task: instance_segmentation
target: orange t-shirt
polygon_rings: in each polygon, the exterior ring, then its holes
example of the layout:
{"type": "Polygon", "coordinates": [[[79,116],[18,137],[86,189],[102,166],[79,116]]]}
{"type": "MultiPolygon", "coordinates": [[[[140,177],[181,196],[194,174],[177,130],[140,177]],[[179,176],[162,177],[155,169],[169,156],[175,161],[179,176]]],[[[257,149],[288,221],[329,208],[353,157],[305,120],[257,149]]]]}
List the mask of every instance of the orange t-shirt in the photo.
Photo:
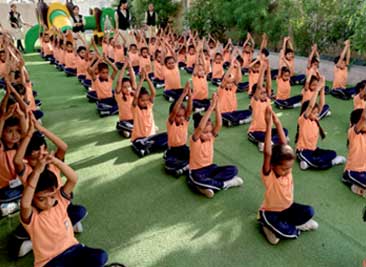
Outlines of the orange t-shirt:
{"type": "Polygon", "coordinates": [[[220,62],[220,64],[218,64],[214,62],[212,65],[212,78],[217,79],[222,79],[225,73],[224,70],[223,66],[220,62]]]}
{"type": "Polygon", "coordinates": [[[60,49],[59,52],[59,63],[61,64],[65,64],[65,56],[66,52],[64,50],[60,49]]]}
{"type": "Polygon", "coordinates": [[[316,150],[319,136],[319,128],[316,122],[306,118],[304,115],[300,116],[298,120],[299,130],[298,135],[299,133],[298,140],[296,146],[297,150],[312,150],[312,151],[316,150]]]}
{"type": "Polygon", "coordinates": [[[232,112],[237,110],[237,98],[236,93],[237,89],[236,86],[232,86],[234,87],[230,90],[227,90],[225,89],[220,86],[218,92],[218,102],[220,107],[221,113],[232,112]]]}
{"type": "Polygon", "coordinates": [[[195,75],[192,77],[193,92],[192,99],[197,100],[201,100],[208,99],[208,85],[207,81],[206,76],[205,76],[201,78],[195,75]]]}
{"type": "Polygon", "coordinates": [[[358,172],[365,172],[366,170],[366,134],[358,133],[356,133],[355,128],[356,127],[351,127],[348,131],[348,139],[349,143],[348,148],[348,155],[346,164],[345,169],[346,170],[358,172]]]}
{"type": "Polygon", "coordinates": [[[5,151],[3,145],[1,145],[0,150],[0,189],[4,188],[8,186],[9,186],[9,182],[17,177],[13,161],[16,153],[15,149],[5,151]]]}
{"type": "Polygon", "coordinates": [[[191,54],[188,53],[186,59],[186,66],[192,68],[193,66],[196,62],[196,54],[191,55],[191,54]]]}
{"type": "Polygon", "coordinates": [[[88,60],[87,62],[84,58],[83,60],[80,56],[77,56],[77,76],[83,75],[87,76],[88,72],[87,73],[88,64],[88,60]]]}
{"type": "Polygon", "coordinates": [[[107,56],[110,58],[115,59],[114,51],[114,47],[112,45],[108,45],[107,48],[107,56]]]}
{"type": "Polygon", "coordinates": [[[204,61],[204,65],[206,74],[211,72],[211,63],[209,59],[205,59],[204,61]]]}
{"type": "Polygon", "coordinates": [[[110,78],[109,77],[107,81],[101,81],[99,77],[98,76],[94,82],[94,87],[96,91],[98,99],[105,99],[113,97],[112,90],[113,84],[113,80],[110,78]]]}
{"type": "Polygon", "coordinates": [[[156,51],[157,47],[156,49],[156,44],[154,44],[154,45],[150,43],[148,49],[149,47],[149,53],[150,55],[154,55],[156,51]]]}
{"type": "Polygon", "coordinates": [[[171,123],[167,120],[166,127],[167,127],[168,143],[169,148],[174,147],[179,147],[185,145],[186,145],[187,141],[188,131],[189,121],[185,120],[183,124],[181,125],[176,125],[176,123],[175,122],[171,123]]]}
{"type": "Polygon", "coordinates": [[[148,74],[152,72],[151,62],[150,57],[145,58],[141,56],[139,58],[139,63],[140,73],[142,69],[145,68],[146,73],[148,74]]]}
{"type": "Polygon", "coordinates": [[[178,62],[183,62],[183,64],[186,60],[186,58],[185,54],[178,54],[178,59],[177,57],[178,62]]]}
{"type": "Polygon", "coordinates": [[[292,169],[288,175],[279,177],[277,178],[272,169],[271,172],[266,177],[261,170],[261,177],[266,189],[264,196],[264,200],[262,204],[260,209],[266,211],[280,212],[288,208],[292,205],[294,197],[293,195],[294,189],[293,179],[292,174],[292,169]]]}
{"type": "Polygon", "coordinates": [[[253,57],[253,53],[243,53],[242,55],[243,61],[243,63],[242,67],[245,68],[249,68],[249,66],[251,62],[253,57]]]}
{"type": "Polygon", "coordinates": [[[348,73],[348,69],[347,68],[341,69],[336,66],[334,68],[334,76],[333,87],[334,89],[339,88],[343,88],[344,90],[347,86],[348,73]]]}
{"type": "Polygon", "coordinates": [[[123,62],[125,56],[124,52],[124,48],[114,48],[114,58],[115,62],[123,62]]]}
{"type": "Polygon", "coordinates": [[[228,51],[224,51],[223,55],[224,61],[225,62],[231,62],[231,53],[228,51]]]}
{"type": "Polygon", "coordinates": [[[271,107],[270,99],[267,98],[266,101],[263,102],[259,100],[255,100],[254,96],[251,99],[252,115],[252,119],[248,132],[256,132],[254,131],[264,132],[266,131],[266,127],[265,116],[267,106],[271,107]]]}
{"type": "Polygon", "coordinates": [[[44,55],[47,56],[53,55],[53,48],[51,42],[46,43],[44,42],[42,47],[44,55]]]}
{"type": "Polygon", "coordinates": [[[360,97],[359,94],[357,95],[353,98],[354,110],[359,109],[365,109],[366,105],[365,104],[365,100],[360,97]]]}
{"type": "Polygon", "coordinates": [[[131,65],[134,67],[139,66],[140,62],[139,58],[139,54],[138,53],[134,53],[128,52],[128,56],[131,62],[131,65]]]}
{"type": "Polygon", "coordinates": [[[290,75],[293,76],[295,75],[295,71],[294,60],[292,59],[290,60],[288,60],[289,65],[290,75]]]}
{"type": "Polygon", "coordinates": [[[69,248],[79,243],[75,238],[72,224],[67,212],[67,208],[70,203],[61,193],[60,189],[56,195],[57,204],[48,210],[40,211],[33,207],[33,209],[30,223],[28,224],[21,222],[24,227],[30,236],[33,245],[34,261],[34,267],[43,267],[51,260],[69,248]]]}
{"type": "Polygon", "coordinates": [[[77,59],[76,55],[72,52],[71,53],[69,52],[65,52],[65,67],[68,68],[76,69],[77,67],[77,59]]]}
{"type": "Polygon", "coordinates": [[[107,56],[108,56],[108,44],[104,42],[102,42],[102,53],[107,56]]]}
{"type": "Polygon", "coordinates": [[[249,71],[249,78],[248,76],[249,88],[248,93],[251,94],[252,92],[253,85],[258,83],[259,73],[260,72],[257,72],[249,71]]]}
{"type": "Polygon", "coordinates": [[[157,61],[156,60],[153,62],[154,68],[154,77],[160,80],[164,80],[163,73],[163,65],[157,61]]]}
{"type": "Polygon", "coordinates": [[[277,94],[276,99],[279,100],[287,100],[291,95],[291,85],[289,80],[287,81],[285,81],[281,78],[277,78],[277,94]]]}
{"type": "Polygon", "coordinates": [[[118,106],[119,112],[119,120],[122,121],[133,120],[132,108],[132,104],[134,97],[130,94],[128,94],[125,96],[126,100],[123,99],[123,95],[121,91],[120,93],[115,93],[115,96],[114,96],[118,106]]]}
{"type": "Polygon", "coordinates": [[[181,83],[180,74],[179,70],[177,66],[175,66],[175,68],[171,70],[167,68],[164,65],[163,70],[163,75],[165,83],[165,90],[181,89],[182,88],[181,83]]]}
{"type": "Polygon", "coordinates": [[[132,106],[132,111],[133,115],[134,125],[131,137],[131,141],[135,141],[137,139],[141,138],[145,138],[153,135],[156,133],[153,112],[153,104],[149,103],[147,107],[147,109],[141,109],[138,105],[135,107],[132,106]]]}
{"type": "Polygon", "coordinates": [[[213,135],[210,140],[203,142],[199,139],[195,141],[194,141],[192,136],[190,139],[190,155],[189,164],[190,170],[195,170],[203,168],[208,166],[212,164],[213,163],[214,149],[214,144],[215,138],[213,135]]]}
{"type": "Polygon", "coordinates": [[[5,62],[1,62],[0,60],[0,77],[5,77],[6,75],[6,64],[5,62]]]}

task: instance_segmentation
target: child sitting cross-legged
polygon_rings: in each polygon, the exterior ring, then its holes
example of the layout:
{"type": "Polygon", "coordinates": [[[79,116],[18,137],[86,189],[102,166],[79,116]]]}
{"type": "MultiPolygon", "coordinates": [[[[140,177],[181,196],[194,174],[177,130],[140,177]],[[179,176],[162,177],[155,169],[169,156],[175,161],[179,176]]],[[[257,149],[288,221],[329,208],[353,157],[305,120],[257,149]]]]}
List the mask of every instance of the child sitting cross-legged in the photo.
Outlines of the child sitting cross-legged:
{"type": "Polygon", "coordinates": [[[276,245],[282,239],[295,239],[299,237],[301,231],[306,231],[318,229],[318,223],[311,218],[314,216],[314,209],[310,206],[305,205],[294,202],[294,186],[292,174],[292,170],[296,157],[295,152],[288,144],[286,136],[280,121],[270,107],[267,107],[265,117],[266,125],[263,166],[261,172],[261,177],[265,187],[264,200],[259,211],[259,222],[262,226],[262,229],[267,239],[272,245],[276,245]],[[276,126],[277,132],[279,136],[279,143],[272,146],[272,123],[276,126]]]}
{"type": "Polygon", "coordinates": [[[72,193],[77,183],[78,178],[74,170],[65,163],[50,154],[46,153],[40,155],[36,165],[25,186],[21,202],[20,216],[22,224],[30,236],[33,244],[34,256],[34,267],[40,267],[44,266],[51,267],[77,267],[81,266],[96,267],[103,267],[107,261],[108,255],[104,250],[91,248],[79,243],[74,236],[73,229],[67,210],[72,198],[72,193]],[[46,166],[51,163],[57,166],[68,180],[59,188],[57,176],[47,169],[46,166]]]}

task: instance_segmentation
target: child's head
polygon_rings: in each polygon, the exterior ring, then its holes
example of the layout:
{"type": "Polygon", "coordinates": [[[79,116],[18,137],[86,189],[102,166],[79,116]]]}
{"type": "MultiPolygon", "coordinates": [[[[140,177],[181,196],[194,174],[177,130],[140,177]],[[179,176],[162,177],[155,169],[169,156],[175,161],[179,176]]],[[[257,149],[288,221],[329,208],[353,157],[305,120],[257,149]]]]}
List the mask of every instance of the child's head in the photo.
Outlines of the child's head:
{"type": "MultiPolygon", "coordinates": [[[[183,103],[182,103],[177,113],[176,112],[175,121],[176,125],[182,125],[186,119],[186,108],[183,103]]],[[[170,115],[174,109],[176,102],[175,102],[170,105],[169,111],[170,115]]]]}
{"type": "Polygon", "coordinates": [[[13,82],[14,84],[18,84],[22,83],[22,77],[21,72],[20,70],[16,70],[15,72],[14,70],[13,82]]]}
{"type": "Polygon", "coordinates": [[[148,104],[149,104],[151,99],[150,100],[150,96],[148,92],[145,87],[142,87],[139,94],[138,99],[138,106],[142,109],[143,109],[147,108],[148,104]]]}
{"type": "Polygon", "coordinates": [[[208,50],[206,49],[204,49],[203,52],[204,56],[206,60],[209,59],[210,59],[210,55],[208,50]]]}
{"type": "Polygon", "coordinates": [[[265,56],[266,57],[270,56],[268,55],[270,54],[268,49],[267,48],[263,48],[261,51],[261,54],[265,56]]]}
{"type": "Polygon", "coordinates": [[[0,50],[0,61],[5,62],[6,58],[5,50],[0,50]]]}
{"type": "Polygon", "coordinates": [[[79,6],[75,5],[73,8],[73,14],[76,16],[80,15],[79,14],[79,6]]]}
{"type": "Polygon", "coordinates": [[[121,84],[121,88],[122,92],[124,95],[128,94],[131,90],[131,82],[129,78],[124,77],[122,80],[121,84]]]}
{"type": "Polygon", "coordinates": [[[188,47],[188,51],[190,55],[194,55],[196,51],[195,52],[195,47],[193,45],[189,45],[188,47]]]}
{"type": "Polygon", "coordinates": [[[236,58],[237,62],[238,60],[239,66],[242,66],[244,62],[243,58],[242,57],[238,55],[236,58]]]}
{"type": "Polygon", "coordinates": [[[50,38],[49,34],[46,32],[43,34],[43,41],[45,42],[49,42],[50,38]]]}
{"type": "Polygon", "coordinates": [[[77,54],[82,58],[84,59],[86,55],[86,50],[85,46],[80,46],[77,50],[77,54]]]}
{"type": "Polygon", "coordinates": [[[221,54],[222,53],[216,53],[215,56],[214,60],[216,64],[221,64],[223,60],[223,58],[221,54]]]}
{"type": "Polygon", "coordinates": [[[175,61],[174,57],[170,56],[169,56],[165,58],[165,62],[164,62],[166,67],[171,70],[175,68],[175,61]]]}
{"type": "MultiPolygon", "coordinates": [[[[213,126],[211,120],[210,118],[201,133],[200,138],[203,142],[206,141],[210,140],[212,137],[213,126]]],[[[199,125],[203,116],[199,113],[195,113],[193,116],[194,124],[194,128],[196,129],[199,125]]]]}
{"type": "Polygon", "coordinates": [[[289,81],[291,76],[291,74],[289,68],[285,66],[284,65],[281,69],[281,77],[283,81],[289,81]]]}
{"type": "Polygon", "coordinates": [[[199,64],[194,68],[197,68],[196,71],[197,76],[201,78],[203,78],[205,75],[205,69],[204,65],[200,64],[199,64]]]}
{"type": "Polygon", "coordinates": [[[274,145],[272,148],[271,165],[272,169],[277,177],[285,176],[289,174],[291,171],[293,165],[296,158],[296,156],[291,146],[283,144],[279,144],[281,145],[274,145]]]}
{"type": "Polygon", "coordinates": [[[104,80],[108,80],[109,76],[109,69],[107,64],[103,62],[98,64],[98,73],[100,78],[104,80]]]}
{"type": "Polygon", "coordinates": [[[34,132],[26,150],[25,154],[25,158],[30,166],[33,168],[37,165],[38,159],[42,156],[47,152],[47,145],[46,141],[44,137],[40,132],[36,131],[37,132],[34,132]]]}
{"type": "Polygon", "coordinates": [[[68,53],[72,53],[74,49],[73,44],[72,42],[68,41],[66,43],[66,50],[68,53]]]}
{"type": "Polygon", "coordinates": [[[162,62],[162,54],[160,50],[156,50],[154,56],[155,60],[160,63],[162,62]]]}
{"type": "Polygon", "coordinates": [[[215,47],[215,42],[212,40],[211,39],[208,43],[209,48],[212,49],[215,47]]]}
{"type": "Polygon", "coordinates": [[[286,59],[291,61],[292,60],[294,59],[294,51],[292,49],[288,48],[286,48],[285,53],[285,57],[286,59]]]}
{"type": "Polygon", "coordinates": [[[252,88],[252,93],[255,97],[257,99],[261,101],[266,101],[267,99],[267,93],[266,88],[262,86],[263,87],[258,88],[258,84],[254,84],[252,88]]]}
{"type": "Polygon", "coordinates": [[[337,56],[334,60],[334,63],[338,65],[336,66],[341,69],[345,69],[347,66],[346,60],[344,57],[339,63],[340,57],[341,56],[337,56]]]}
{"type": "Polygon", "coordinates": [[[17,93],[21,96],[24,101],[27,99],[25,99],[26,97],[26,89],[22,83],[16,83],[18,84],[13,84],[13,86],[17,93]]]}
{"type": "Polygon", "coordinates": [[[58,185],[58,181],[56,175],[51,171],[46,168],[40,175],[37,185],[35,189],[35,193],[33,199],[33,206],[39,210],[41,211],[48,210],[55,206],[56,202],[56,196],[58,185]]]}
{"type": "Polygon", "coordinates": [[[20,122],[18,118],[16,117],[11,117],[5,121],[1,138],[4,145],[9,148],[12,148],[18,144],[21,138],[21,131],[20,122]]]}
{"type": "Polygon", "coordinates": [[[363,109],[356,109],[352,111],[350,117],[350,121],[351,127],[356,125],[360,120],[362,116],[363,113],[363,109]]]}
{"type": "Polygon", "coordinates": [[[364,80],[356,84],[356,87],[355,87],[357,94],[359,94],[361,98],[364,98],[362,99],[366,100],[366,80],[364,80]]]}
{"type": "MultiPolygon", "coordinates": [[[[252,67],[252,71],[257,72],[259,72],[260,68],[260,62],[258,59],[256,62],[252,67]]],[[[253,62],[256,60],[254,59],[251,61],[253,62]]]]}
{"type": "Polygon", "coordinates": [[[320,61],[319,60],[317,56],[313,56],[313,58],[311,60],[311,68],[319,68],[320,61]]]}
{"type": "Polygon", "coordinates": [[[309,84],[309,88],[307,88],[311,91],[315,91],[318,88],[319,84],[319,79],[318,77],[313,75],[310,79],[309,84]]]}
{"type": "Polygon", "coordinates": [[[149,51],[147,47],[143,47],[140,49],[140,53],[142,57],[147,58],[149,57],[149,51]]]}
{"type": "Polygon", "coordinates": [[[252,43],[250,42],[249,42],[244,46],[243,51],[245,53],[251,53],[253,51],[252,47],[252,43]]]}
{"type": "Polygon", "coordinates": [[[150,44],[153,45],[156,43],[156,37],[152,37],[150,40],[150,44]]]}
{"type": "Polygon", "coordinates": [[[129,51],[134,54],[138,53],[138,49],[136,45],[137,44],[131,44],[129,48],[129,51]]]}
{"type": "MultiPolygon", "coordinates": [[[[312,121],[317,120],[320,112],[318,103],[315,103],[307,119],[314,120],[312,121]]],[[[302,104],[300,114],[301,115],[306,111],[310,103],[309,99],[308,101],[306,101],[302,104]]]]}

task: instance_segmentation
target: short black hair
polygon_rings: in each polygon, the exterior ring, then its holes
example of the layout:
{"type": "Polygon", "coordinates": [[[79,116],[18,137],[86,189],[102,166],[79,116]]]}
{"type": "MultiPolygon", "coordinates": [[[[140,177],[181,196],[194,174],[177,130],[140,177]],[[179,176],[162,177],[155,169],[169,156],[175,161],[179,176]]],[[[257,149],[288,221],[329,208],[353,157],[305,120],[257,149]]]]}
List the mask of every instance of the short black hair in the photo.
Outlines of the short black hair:
{"type": "Polygon", "coordinates": [[[140,53],[142,53],[145,49],[148,53],[149,52],[148,47],[143,47],[140,49],[140,53]]]}
{"type": "Polygon", "coordinates": [[[360,120],[364,109],[356,109],[352,111],[350,115],[350,120],[351,126],[353,126],[357,124],[360,120]]]}
{"type": "Polygon", "coordinates": [[[286,48],[285,52],[285,56],[286,55],[290,53],[294,53],[294,50],[289,48],[286,48]]]}
{"type": "Polygon", "coordinates": [[[34,151],[39,151],[42,145],[45,145],[47,148],[47,144],[45,139],[42,133],[38,131],[37,131],[35,132],[34,132],[25,152],[25,156],[30,156],[33,152],[34,151]]]}
{"type": "Polygon", "coordinates": [[[5,120],[3,128],[12,127],[20,125],[20,121],[19,118],[18,118],[14,116],[12,117],[11,117],[6,120],[5,120]]]}
{"type": "Polygon", "coordinates": [[[86,47],[85,46],[81,46],[77,49],[77,53],[79,53],[84,50],[86,50],[86,47]]]}
{"type": "Polygon", "coordinates": [[[74,44],[70,41],[66,41],[66,45],[72,45],[74,44]]]}
{"type": "Polygon", "coordinates": [[[98,71],[100,72],[105,69],[108,69],[109,70],[108,66],[109,65],[103,62],[102,62],[98,64],[98,71]]]}
{"type": "Polygon", "coordinates": [[[135,44],[131,44],[129,48],[130,48],[130,49],[134,47],[135,48],[137,48],[137,45],[135,44]]]}
{"type": "Polygon", "coordinates": [[[51,171],[46,168],[40,175],[37,185],[35,189],[35,193],[42,192],[42,191],[53,190],[58,188],[58,183],[57,176],[51,171]]]}
{"type": "Polygon", "coordinates": [[[357,93],[358,93],[362,90],[365,89],[366,84],[366,80],[362,80],[362,81],[356,84],[355,88],[357,93]]]}
{"type": "Polygon", "coordinates": [[[270,53],[268,49],[267,48],[263,48],[261,51],[261,53],[265,55],[265,57],[268,57],[270,53]]]}
{"type": "Polygon", "coordinates": [[[284,66],[281,68],[281,72],[282,74],[286,72],[289,73],[290,73],[290,69],[288,67],[284,66]]]}
{"type": "Polygon", "coordinates": [[[174,57],[170,56],[169,56],[165,58],[164,62],[165,66],[171,58],[172,59],[174,60],[174,57]]]}
{"type": "Polygon", "coordinates": [[[13,86],[16,91],[19,95],[25,95],[26,91],[26,89],[23,84],[13,84],[13,86]]]}

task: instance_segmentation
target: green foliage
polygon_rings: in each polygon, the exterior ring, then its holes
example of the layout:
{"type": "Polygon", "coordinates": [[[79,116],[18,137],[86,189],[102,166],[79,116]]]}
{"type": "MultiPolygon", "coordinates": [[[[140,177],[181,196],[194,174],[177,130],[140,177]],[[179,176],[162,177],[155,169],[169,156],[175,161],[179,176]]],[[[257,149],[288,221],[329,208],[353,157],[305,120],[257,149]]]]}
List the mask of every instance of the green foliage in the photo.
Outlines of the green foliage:
{"type": "Polygon", "coordinates": [[[201,34],[214,33],[219,38],[236,37],[243,40],[248,30],[259,35],[265,31],[269,36],[271,49],[280,48],[282,36],[289,35],[293,37],[297,52],[304,55],[308,53],[312,44],[317,43],[320,51],[331,53],[338,53],[344,40],[351,38],[353,49],[361,53],[366,53],[366,1],[362,0],[244,0],[195,0],[186,16],[191,29],[197,29],[201,34]]]}
{"type": "Polygon", "coordinates": [[[168,22],[170,18],[174,18],[177,14],[179,10],[180,4],[174,1],[170,0],[134,0],[133,2],[132,0],[133,11],[135,15],[137,24],[140,25],[143,23],[144,15],[148,8],[148,3],[153,3],[156,11],[158,15],[159,23],[161,25],[164,27],[168,22]]]}

